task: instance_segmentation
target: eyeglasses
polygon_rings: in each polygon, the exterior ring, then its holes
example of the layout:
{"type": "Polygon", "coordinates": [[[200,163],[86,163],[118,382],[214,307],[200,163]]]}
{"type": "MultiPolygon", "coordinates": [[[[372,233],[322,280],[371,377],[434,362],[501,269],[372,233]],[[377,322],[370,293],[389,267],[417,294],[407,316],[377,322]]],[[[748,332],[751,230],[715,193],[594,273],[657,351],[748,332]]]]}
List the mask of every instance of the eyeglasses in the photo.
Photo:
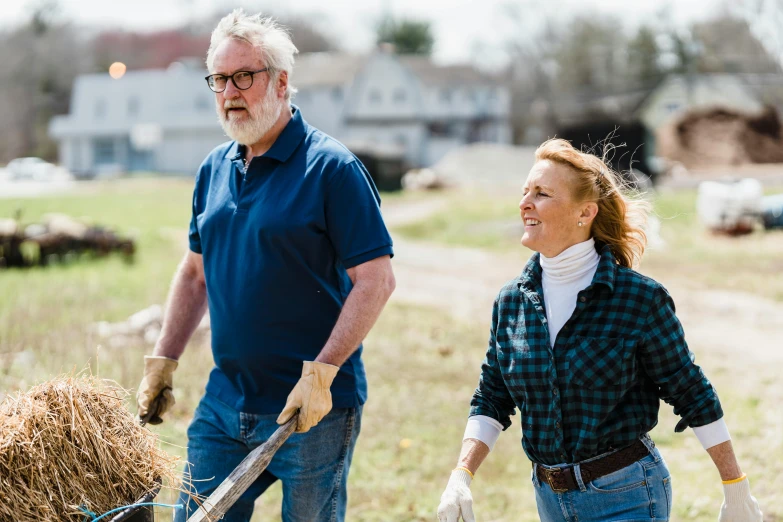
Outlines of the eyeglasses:
{"type": "Polygon", "coordinates": [[[205,77],[209,87],[212,91],[218,93],[223,92],[226,88],[230,78],[238,90],[248,90],[253,84],[253,78],[255,74],[268,71],[270,67],[265,67],[256,71],[238,71],[229,76],[218,74],[213,74],[205,77]]]}

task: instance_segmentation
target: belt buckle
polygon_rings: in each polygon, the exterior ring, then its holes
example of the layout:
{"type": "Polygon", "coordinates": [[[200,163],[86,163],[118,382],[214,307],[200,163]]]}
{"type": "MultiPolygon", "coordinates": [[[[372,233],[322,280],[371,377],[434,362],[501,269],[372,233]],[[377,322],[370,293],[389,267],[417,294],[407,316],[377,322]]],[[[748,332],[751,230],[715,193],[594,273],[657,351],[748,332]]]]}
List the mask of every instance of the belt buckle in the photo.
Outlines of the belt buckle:
{"type": "Polygon", "coordinates": [[[557,493],[563,493],[568,491],[568,488],[556,488],[552,481],[553,477],[556,477],[563,474],[563,469],[559,468],[551,468],[542,467],[543,470],[551,489],[557,493]]]}

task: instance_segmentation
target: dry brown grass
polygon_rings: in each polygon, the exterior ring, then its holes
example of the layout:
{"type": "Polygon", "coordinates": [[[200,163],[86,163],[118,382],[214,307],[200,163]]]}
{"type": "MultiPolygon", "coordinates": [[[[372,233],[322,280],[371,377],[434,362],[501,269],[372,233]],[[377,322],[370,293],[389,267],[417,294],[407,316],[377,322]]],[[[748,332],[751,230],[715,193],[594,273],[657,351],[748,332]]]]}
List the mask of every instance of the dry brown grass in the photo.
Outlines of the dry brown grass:
{"type": "Polygon", "coordinates": [[[125,391],[109,381],[83,374],[59,377],[35,386],[27,392],[7,397],[0,406],[0,514],[0,520],[33,520],[41,522],[83,521],[85,516],[82,508],[100,514],[135,501],[162,481],[165,487],[177,489],[181,486],[175,467],[178,459],[159,449],[157,435],[139,425],[124,404],[125,391]]]}

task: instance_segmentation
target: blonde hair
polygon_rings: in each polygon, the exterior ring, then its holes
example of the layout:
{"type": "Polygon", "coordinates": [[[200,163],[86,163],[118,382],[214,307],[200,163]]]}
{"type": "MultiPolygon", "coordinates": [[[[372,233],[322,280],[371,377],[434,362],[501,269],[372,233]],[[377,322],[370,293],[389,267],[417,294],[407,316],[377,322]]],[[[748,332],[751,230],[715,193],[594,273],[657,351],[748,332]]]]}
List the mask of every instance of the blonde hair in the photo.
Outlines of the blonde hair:
{"type": "Polygon", "coordinates": [[[265,64],[270,70],[270,77],[275,81],[283,70],[287,73],[289,80],[285,98],[288,102],[297,91],[290,81],[294,64],[294,57],[298,50],[293,43],[290,35],[286,29],[271,17],[264,17],[260,14],[252,15],[246,14],[242,8],[238,8],[222,18],[212,33],[210,44],[207,54],[206,64],[209,71],[213,73],[214,57],[217,48],[224,40],[231,38],[251,44],[262,54],[265,64]]]}
{"type": "MultiPolygon", "coordinates": [[[[644,229],[650,209],[650,203],[623,192],[627,187],[621,175],[609,168],[603,158],[576,149],[568,141],[561,139],[549,139],[536,149],[535,156],[536,161],[548,160],[568,167],[575,173],[571,184],[573,198],[579,202],[595,202],[598,206],[598,212],[591,225],[591,234],[597,244],[607,244],[619,265],[630,268],[637,267],[645,250],[647,239],[644,229]]],[[[611,150],[608,146],[606,153],[611,150]]]]}

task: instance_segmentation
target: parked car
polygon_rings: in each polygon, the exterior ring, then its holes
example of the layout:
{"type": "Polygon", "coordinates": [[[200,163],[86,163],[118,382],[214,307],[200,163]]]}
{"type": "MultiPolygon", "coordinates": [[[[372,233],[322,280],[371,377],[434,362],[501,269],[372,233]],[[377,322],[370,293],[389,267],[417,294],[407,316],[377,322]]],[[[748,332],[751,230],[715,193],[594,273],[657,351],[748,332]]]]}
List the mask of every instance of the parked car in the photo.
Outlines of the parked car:
{"type": "Polygon", "coordinates": [[[9,162],[6,167],[6,173],[10,175],[10,180],[15,181],[29,180],[32,181],[65,181],[73,179],[72,175],[65,168],[58,166],[36,157],[25,157],[15,159],[9,162]]]}

